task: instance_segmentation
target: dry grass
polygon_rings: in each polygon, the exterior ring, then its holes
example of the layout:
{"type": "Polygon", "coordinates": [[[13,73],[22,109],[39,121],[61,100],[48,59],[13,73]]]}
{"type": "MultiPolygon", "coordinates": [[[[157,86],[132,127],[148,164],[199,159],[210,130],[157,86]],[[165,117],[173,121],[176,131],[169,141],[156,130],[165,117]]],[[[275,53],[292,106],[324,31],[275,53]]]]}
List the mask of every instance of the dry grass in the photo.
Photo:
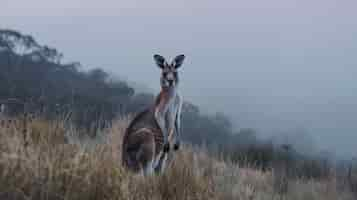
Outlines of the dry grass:
{"type": "Polygon", "coordinates": [[[128,123],[128,119],[117,120],[111,127],[103,131],[98,138],[92,139],[78,136],[80,132],[59,122],[49,122],[35,119],[31,121],[20,119],[10,121],[6,120],[0,127],[0,200],[15,199],[23,200],[62,199],[152,199],[158,200],[177,199],[253,199],[297,199],[309,200],[317,199],[334,200],[338,199],[345,200],[354,199],[353,194],[346,189],[337,189],[337,182],[334,178],[321,182],[309,180],[287,180],[282,177],[283,182],[274,172],[263,172],[247,168],[240,168],[236,165],[210,157],[203,148],[197,148],[185,146],[183,150],[176,154],[168,169],[164,174],[145,178],[139,175],[133,175],[123,169],[120,165],[121,137],[128,123]],[[282,184],[285,191],[279,191],[282,184]]]}

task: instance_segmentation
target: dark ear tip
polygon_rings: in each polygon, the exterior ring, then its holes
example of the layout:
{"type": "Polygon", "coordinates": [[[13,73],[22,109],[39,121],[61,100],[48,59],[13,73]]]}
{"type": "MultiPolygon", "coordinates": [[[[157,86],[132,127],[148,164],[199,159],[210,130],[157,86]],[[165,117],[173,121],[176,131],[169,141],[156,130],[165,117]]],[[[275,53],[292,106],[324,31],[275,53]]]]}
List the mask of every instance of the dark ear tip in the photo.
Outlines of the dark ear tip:
{"type": "Polygon", "coordinates": [[[158,54],[154,54],[153,58],[156,60],[160,61],[161,62],[162,62],[166,59],[164,57],[158,54]]]}
{"type": "Polygon", "coordinates": [[[183,54],[176,56],[175,60],[174,58],[175,62],[182,63],[182,62],[185,58],[185,55],[183,54]]]}
{"type": "Polygon", "coordinates": [[[185,59],[185,55],[183,54],[181,54],[177,56],[176,57],[175,59],[176,61],[181,60],[181,61],[185,59]]]}

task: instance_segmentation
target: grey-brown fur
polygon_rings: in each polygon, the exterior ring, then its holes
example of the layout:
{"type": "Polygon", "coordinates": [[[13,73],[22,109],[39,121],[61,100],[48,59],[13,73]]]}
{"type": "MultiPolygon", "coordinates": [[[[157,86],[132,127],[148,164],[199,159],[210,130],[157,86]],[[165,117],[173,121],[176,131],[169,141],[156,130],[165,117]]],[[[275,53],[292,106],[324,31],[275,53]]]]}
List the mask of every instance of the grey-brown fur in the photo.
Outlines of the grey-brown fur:
{"type": "Polygon", "coordinates": [[[143,171],[146,174],[151,174],[153,171],[160,172],[165,168],[167,158],[167,154],[170,149],[170,143],[174,143],[174,149],[177,150],[180,144],[180,122],[181,116],[182,98],[178,93],[178,85],[179,81],[178,77],[177,68],[181,66],[184,56],[182,55],[176,57],[170,66],[162,56],[156,55],[154,57],[157,64],[162,70],[162,75],[160,81],[161,85],[161,89],[160,93],[157,97],[154,105],[137,115],[132,121],[126,131],[123,141],[122,161],[124,166],[135,172],[143,171]]]}
{"type": "Polygon", "coordinates": [[[153,160],[159,155],[160,149],[162,149],[163,144],[162,133],[156,122],[154,118],[154,113],[152,109],[148,109],[138,114],[133,120],[127,129],[123,141],[122,160],[124,166],[134,171],[134,172],[138,172],[142,169],[148,171],[144,173],[151,173],[151,171],[154,166],[153,160]]]}

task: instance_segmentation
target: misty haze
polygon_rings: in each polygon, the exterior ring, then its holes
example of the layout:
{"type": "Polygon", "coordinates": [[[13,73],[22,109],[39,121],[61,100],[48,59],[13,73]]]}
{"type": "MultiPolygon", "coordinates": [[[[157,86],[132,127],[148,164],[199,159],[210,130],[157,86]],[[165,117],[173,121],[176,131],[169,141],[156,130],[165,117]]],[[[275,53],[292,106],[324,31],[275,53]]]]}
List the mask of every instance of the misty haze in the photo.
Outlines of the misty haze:
{"type": "Polygon", "coordinates": [[[37,0],[32,1],[4,0],[0,2],[0,199],[59,199],[231,199],[354,200],[357,196],[357,14],[357,0],[274,0],[270,1],[214,0],[149,1],[127,0],[65,0],[59,1],[37,0]]]}
{"type": "Polygon", "coordinates": [[[310,135],[319,146],[346,155],[355,155],[356,150],[357,128],[356,118],[357,112],[357,73],[355,53],[357,49],[356,29],[356,14],[353,10],[357,5],[354,1],[298,1],[284,1],[278,0],[270,3],[255,2],[240,2],[220,3],[213,1],[179,2],[172,4],[161,0],[145,5],[126,2],[110,2],[107,7],[98,7],[94,1],[86,5],[74,5],[64,17],[65,6],[57,5],[56,9],[41,1],[43,8],[19,9],[10,12],[17,1],[7,1],[2,9],[1,28],[14,28],[34,35],[39,41],[56,47],[65,53],[65,59],[79,61],[87,67],[99,67],[154,91],[159,91],[158,72],[151,59],[152,53],[160,53],[170,58],[179,53],[187,54],[186,66],[182,71],[182,80],[181,89],[184,97],[210,112],[224,111],[233,121],[236,128],[255,128],[262,136],[277,133],[287,133],[302,129],[310,135]],[[89,17],[87,13],[95,9],[98,17],[89,17]]]}

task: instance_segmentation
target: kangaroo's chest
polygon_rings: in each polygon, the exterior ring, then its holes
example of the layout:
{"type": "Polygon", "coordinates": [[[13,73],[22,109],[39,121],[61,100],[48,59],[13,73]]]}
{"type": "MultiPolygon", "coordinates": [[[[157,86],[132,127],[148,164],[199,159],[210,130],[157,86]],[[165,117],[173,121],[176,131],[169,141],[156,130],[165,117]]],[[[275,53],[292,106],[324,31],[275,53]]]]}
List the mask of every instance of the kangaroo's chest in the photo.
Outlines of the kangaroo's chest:
{"type": "Polygon", "coordinates": [[[168,101],[167,109],[165,117],[168,118],[175,116],[177,113],[180,101],[179,95],[176,95],[168,101]]]}
{"type": "Polygon", "coordinates": [[[155,104],[158,109],[162,110],[166,113],[169,114],[175,112],[176,109],[177,111],[177,106],[179,102],[179,97],[180,97],[176,90],[170,90],[166,91],[162,91],[158,96],[155,104]]]}

